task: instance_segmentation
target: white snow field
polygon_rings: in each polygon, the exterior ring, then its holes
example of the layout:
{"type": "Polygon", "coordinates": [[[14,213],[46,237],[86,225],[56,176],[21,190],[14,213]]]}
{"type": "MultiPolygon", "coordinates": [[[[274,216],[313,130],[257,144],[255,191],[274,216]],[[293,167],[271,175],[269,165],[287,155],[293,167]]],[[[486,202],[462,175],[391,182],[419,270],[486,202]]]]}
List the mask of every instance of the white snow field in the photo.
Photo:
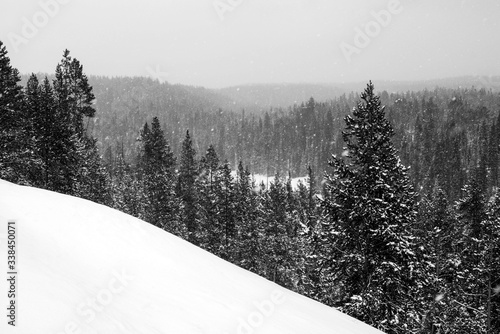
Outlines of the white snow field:
{"type": "Polygon", "coordinates": [[[0,333],[43,334],[112,333],[153,334],[240,334],[267,333],[336,334],[351,333],[368,334],[381,332],[336,310],[282,288],[254,274],[239,268],[145,222],[115,210],[84,200],[39,189],[19,186],[0,180],[0,295],[1,315],[0,333]],[[7,250],[8,222],[15,222],[17,249],[15,254],[16,286],[10,286],[7,264],[7,250]],[[15,327],[7,323],[12,320],[10,306],[15,301],[15,327]],[[15,298],[9,298],[9,291],[15,291],[15,298]]]}
{"type": "MultiPolygon", "coordinates": [[[[255,186],[255,189],[259,189],[262,183],[263,183],[265,188],[268,189],[271,183],[274,183],[274,175],[268,176],[261,174],[252,174],[251,177],[254,182],[255,186]]],[[[307,178],[308,177],[304,176],[303,177],[299,177],[293,178],[291,180],[292,189],[297,191],[299,183],[301,182],[305,185],[307,185],[307,178]]],[[[237,172],[232,170],[232,174],[233,178],[237,178],[237,172]]],[[[284,180],[286,181],[287,179],[285,176],[284,180]]]]}

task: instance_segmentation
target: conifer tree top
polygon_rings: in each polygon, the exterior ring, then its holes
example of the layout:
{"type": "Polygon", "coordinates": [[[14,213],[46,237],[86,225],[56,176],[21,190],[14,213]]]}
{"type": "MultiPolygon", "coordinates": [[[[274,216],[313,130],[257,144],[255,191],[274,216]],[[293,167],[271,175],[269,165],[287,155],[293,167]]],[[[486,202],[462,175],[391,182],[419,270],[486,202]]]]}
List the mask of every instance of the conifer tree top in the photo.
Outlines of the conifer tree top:
{"type": "Polygon", "coordinates": [[[342,134],[347,146],[347,155],[351,160],[352,163],[362,166],[373,166],[382,161],[392,167],[399,165],[399,159],[396,154],[397,153],[391,140],[394,134],[393,128],[385,116],[385,107],[381,105],[379,96],[375,95],[373,83],[370,81],[361,96],[361,100],[353,111],[352,116],[348,115],[345,119],[346,127],[342,134]]]}

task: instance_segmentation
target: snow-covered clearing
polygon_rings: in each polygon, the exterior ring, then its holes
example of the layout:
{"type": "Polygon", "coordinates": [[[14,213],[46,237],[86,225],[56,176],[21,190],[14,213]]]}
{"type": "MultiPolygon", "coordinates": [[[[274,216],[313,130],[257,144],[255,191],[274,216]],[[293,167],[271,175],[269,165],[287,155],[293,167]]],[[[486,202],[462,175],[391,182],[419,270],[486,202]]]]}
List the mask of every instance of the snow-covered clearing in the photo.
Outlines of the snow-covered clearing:
{"type": "MultiPolygon", "coordinates": [[[[261,174],[252,174],[251,176],[253,181],[255,182],[255,186],[256,188],[260,188],[261,184],[263,183],[265,187],[265,188],[269,188],[270,184],[274,182],[275,177],[273,176],[268,176],[261,174]]],[[[293,189],[296,190],[298,189],[299,182],[301,182],[305,185],[307,185],[307,177],[297,177],[291,179],[291,184],[293,189]]],[[[237,173],[234,170],[232,173],[233,178],[236,178],[237,173]]],[[[285,181],[289,178],[285,177],[287,178],[283,178],[284,182],[285,181]]]]}

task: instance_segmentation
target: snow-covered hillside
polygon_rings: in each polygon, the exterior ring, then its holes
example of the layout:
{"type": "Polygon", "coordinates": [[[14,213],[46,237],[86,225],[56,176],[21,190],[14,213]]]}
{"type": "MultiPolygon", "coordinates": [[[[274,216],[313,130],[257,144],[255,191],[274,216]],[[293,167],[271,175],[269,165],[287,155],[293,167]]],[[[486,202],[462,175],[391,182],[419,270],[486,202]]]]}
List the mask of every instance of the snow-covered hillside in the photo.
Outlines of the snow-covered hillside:
{"type": "Polygon", "coordinates": [[[333,334],[352,333],[367,334],[380,332],[335,310],[282,288],[258,276],[239,268],[147,223],[112,209],[87,201],[43,190],[18,186],[0,180],[0,257],[2,274],[0,282],[0,294],[1,316],[0,333],[43,334],[79,333],[188,334],[205,333],[209,334],[270,333],[333,334]],[[8,285],[7,276],[7,225],[8,221],[15,221],[17,242],[16,264],[18,272],[16,290],[16,328],[7,325],[8,285]]]}

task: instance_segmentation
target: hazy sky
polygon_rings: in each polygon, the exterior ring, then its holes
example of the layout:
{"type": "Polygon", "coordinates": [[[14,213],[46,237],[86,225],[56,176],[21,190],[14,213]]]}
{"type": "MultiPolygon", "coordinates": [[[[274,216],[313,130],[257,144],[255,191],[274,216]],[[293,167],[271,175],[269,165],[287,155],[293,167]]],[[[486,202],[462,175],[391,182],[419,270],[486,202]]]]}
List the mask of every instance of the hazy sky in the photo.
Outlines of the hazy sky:
{"type": "Polygon", "coordinates": [[[500,0],[209,0],[0,0],[0,40],[6,44],[13,65],[23,73],[38,72],[52,73],[66,48],[83,63],[85,73],[112,76],[152,76],[169,82],[211,87],[219,87],[249,83],[280,83],[287,82],[314,83],[377,80],[419,80],[471,75],[500,75],[500,0]]]}

